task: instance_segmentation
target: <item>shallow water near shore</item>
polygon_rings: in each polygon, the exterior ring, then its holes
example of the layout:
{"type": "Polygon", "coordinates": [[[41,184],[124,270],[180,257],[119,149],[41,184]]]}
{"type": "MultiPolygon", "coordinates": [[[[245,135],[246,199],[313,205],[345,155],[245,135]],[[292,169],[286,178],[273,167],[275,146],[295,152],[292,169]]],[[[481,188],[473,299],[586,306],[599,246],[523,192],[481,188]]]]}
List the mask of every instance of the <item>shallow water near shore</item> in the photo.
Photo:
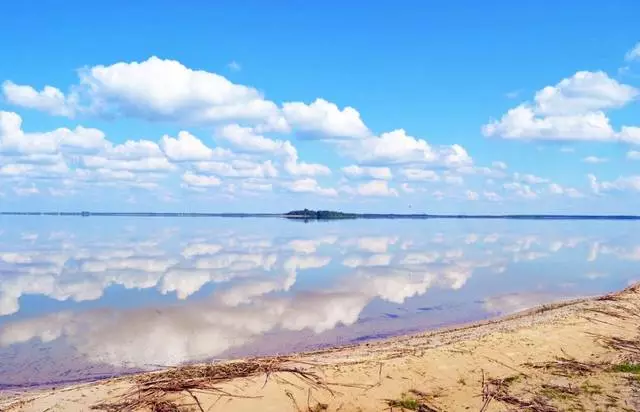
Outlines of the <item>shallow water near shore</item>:
{"type": "Polygon", "coordinates": [[[185,363],[253,355],[280,354],[421,331],[499,316],[548,302],[618,290],[639,278],[637,267],[640,260],[640,222],[610,221],[357,220],[308,223],[271,218],[155,218],[1,217],[0,222],[0,385],[4,387],[62,383],[185,363]]]}

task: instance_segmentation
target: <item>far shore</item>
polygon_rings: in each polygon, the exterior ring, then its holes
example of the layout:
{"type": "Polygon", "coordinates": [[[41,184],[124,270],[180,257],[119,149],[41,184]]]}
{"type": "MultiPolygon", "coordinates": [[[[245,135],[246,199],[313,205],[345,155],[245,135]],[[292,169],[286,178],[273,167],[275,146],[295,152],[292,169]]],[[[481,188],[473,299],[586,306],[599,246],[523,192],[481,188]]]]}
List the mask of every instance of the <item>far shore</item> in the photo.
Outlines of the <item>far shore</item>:
{"type": "Polygon", "coordinates": [[[515,410],[548,411],[580,410],[640,411],[640,283],[613,294],[545,305],[503,318],[413,335],[286,356],[239,360],[213,364],[182,367],[54,389],[0,394],[0,411],[78,411],[82,410],[211,411],[391,411],[498,411],[515,410]]]}
{"type": "Polygon", "coordinates": [[[309,211],[313,214],[295,213],[298,211],[283,213],[247,213],[239,212],[227,213],[221,212],[217,213],[205,212],[122,212],[58,211],[34,211],[28,212],[6,211],[0,211],[0,216],[39,216],[62,217],[179,217],[204,218],[208,217],[215,218],[281,218],[293,220],[333,220],[402,219],[408,219],[423,220],[436,219],[509,220],[602,220],[635,221],[640,220],[640,215],[620,215],[558,214],[439,214],[417,213],[349,213],[330,211],[309,211]],[[328,216],[316,217],[315,212],[328,212],[328,216]]]}

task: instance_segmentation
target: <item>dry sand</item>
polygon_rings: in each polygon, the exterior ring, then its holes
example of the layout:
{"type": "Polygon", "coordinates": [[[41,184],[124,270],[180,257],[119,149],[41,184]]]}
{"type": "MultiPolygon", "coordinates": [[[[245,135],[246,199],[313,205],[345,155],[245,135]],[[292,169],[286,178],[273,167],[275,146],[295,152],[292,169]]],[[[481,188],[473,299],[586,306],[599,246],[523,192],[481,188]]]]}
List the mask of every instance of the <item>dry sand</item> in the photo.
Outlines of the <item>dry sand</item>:
{"type": "Polygon", "coordinates": [[[103,410],[130,410],[131,402],[143,401],[141,410],[174,411],[389,411],[413,410],[422,411],[493,411],[516,410],[545,411],[640,411],[640,284],[604,297],[547,305],[502,319],[445,330],[278,358],[266,358],[256,361],[237,361],[213,367],[199,366],[131,376],[53,390],[4,395],[0,400],[0,411],[76,411],[89,410],[97,405],[103,410]],[[230,375],[248,375],[227,380],[230,375]]]}

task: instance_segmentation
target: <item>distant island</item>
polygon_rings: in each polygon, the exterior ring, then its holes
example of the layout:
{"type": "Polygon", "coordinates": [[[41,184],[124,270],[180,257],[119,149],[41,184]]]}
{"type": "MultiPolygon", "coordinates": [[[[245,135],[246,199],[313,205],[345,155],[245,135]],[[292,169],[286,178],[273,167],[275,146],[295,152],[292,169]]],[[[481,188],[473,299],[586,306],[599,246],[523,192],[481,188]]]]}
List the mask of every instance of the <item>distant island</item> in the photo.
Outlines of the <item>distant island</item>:
{"type": "Polygon", "coordinates": [[[318,220],[339,219],[356,219],[359,215],[352,213],[345,213],[337,211],[321,210],[316,211],[314,210],[305,209],[301,210],[297,210],[288,212],[284,216],[291,219],[314,219],[318,220]]]}
{"type": "Polygon", "coordinates": [[[640,220],[640,215],[586,215],[520,214],[489,215],[481,214],[418,214],[348,213],[337,211],[302,209],[283,213],[218,213],[196,212],[94,212],[84,211],[72,212],[66,211],[30,212],[0,211],[0,216],[54,216],[69,217],[73,216],[84,217],[207,217],[230,218],[282,218],[305,221],[316,220],[378,219],[503,219],[526,220],[640,220]]]}

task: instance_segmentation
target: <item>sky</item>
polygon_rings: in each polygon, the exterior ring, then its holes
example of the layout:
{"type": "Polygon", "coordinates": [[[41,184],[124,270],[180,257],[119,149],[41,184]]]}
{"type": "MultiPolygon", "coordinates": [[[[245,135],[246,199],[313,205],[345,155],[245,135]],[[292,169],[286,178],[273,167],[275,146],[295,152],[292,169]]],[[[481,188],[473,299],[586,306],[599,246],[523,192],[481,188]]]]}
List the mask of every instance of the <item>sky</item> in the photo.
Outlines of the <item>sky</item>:
{"type": "Polygon", "coordinates": [[[0,31],[0,205],[2,211],[74,210],[111,211],[277,212],[300,208],[331,209],[359,212],[427,213],[637,213],[640,201],[640,4],[636,1],[491,2],[480,5],[471,0],[371,2],[244,1],[188,2],[151,1],[91,3],[77,1],[30,0],[3,4],[0,31]]]}

